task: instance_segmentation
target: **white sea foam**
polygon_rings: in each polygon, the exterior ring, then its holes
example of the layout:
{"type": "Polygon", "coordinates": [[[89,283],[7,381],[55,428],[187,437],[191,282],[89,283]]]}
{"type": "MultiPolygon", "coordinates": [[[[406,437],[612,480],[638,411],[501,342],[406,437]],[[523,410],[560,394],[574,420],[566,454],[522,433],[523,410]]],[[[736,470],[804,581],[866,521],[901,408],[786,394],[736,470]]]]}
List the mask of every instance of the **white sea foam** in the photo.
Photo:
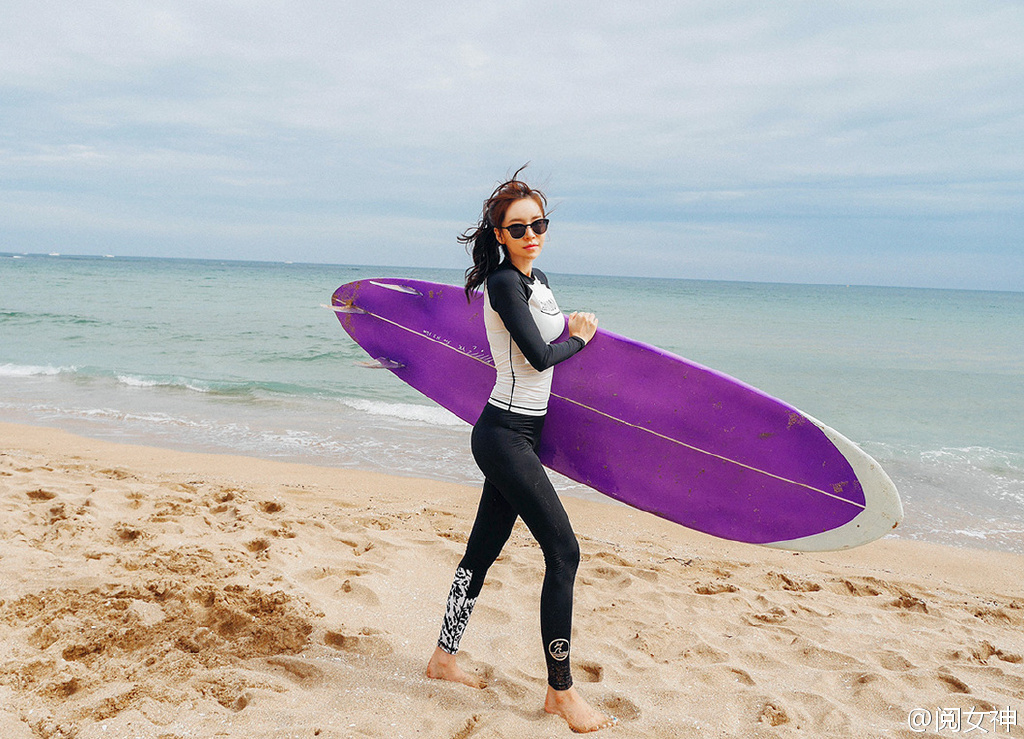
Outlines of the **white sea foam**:
{"type": "Polygon", "coordinates": [[[1018,475],[1024,474],[1024,458],[1021,454],[977,446],[957,448],[946,447],[938,450],[922,452],[922,461],[953,466],[961,466],[966,465],[1018,475]]]}
{"type": "Polygon", "coordinates": [[[187,389],[195,392],[206,393],[212,392],[210,387],[192,379],[179,377],[162,379],[119,374],[117,378],[118,382],[129,387],[140,388],[150,388],[159,387],[187,389]]]}
{"type": "Polygon", "coordinates": [[[955,535],[968,537],[983,540],[1012,536],[1019,536],[1024,533],[1024,530],[1018,529],[993,529],[984,530],[978,529],[960,529],[949,532],[955,535]]]}
{"type": "Polygon", "coordinates": [[[117,375],[117,380],[121,383],[130,387],[155,387],[165,383],[161,383],[155,380],[145,379],[128,375],[117,375]]]}
{"type": "Polygon", "coordinates": [[[435,426],[445,426],[454,427],[465,426],[464,422],[448,410],[437,406],[429,406],[401,403],[393,403],[364,399],[347,398],[342,400],[343,404],[355,410],[374,416],[382,416],[422,423],[435,426]]]}
{"type": "Polygon", "coordinates": [[[107,407],[63,407],[46,404],[36,404],[29,407],[33,413],[45,416],[61,418],[78,419],[103,422],[122,422],[144,424],[158,426],[169,426],[189,428],[194,428],[201,425],[192,420],[159,412],[138,413],[107,407]]]}
{"type": "Polygon", "coordinates": [[[1016,506],[1024,505],[1024,455],[985,447],[967,447],[963,448],[947,448],[921,453],[921,463],[947,476],[954,476],[984,485],[984,490],[976,492],[987,494],[991,498],[1016,506]]]}
{"type": "Polygon", "coordinates": [[[0,364],[0,377],[18,377],[49,376],[61,374],[63,372],[74,372],[76,368],[70,367],[61,367],[30,365],[8,364],[0,364]]]}

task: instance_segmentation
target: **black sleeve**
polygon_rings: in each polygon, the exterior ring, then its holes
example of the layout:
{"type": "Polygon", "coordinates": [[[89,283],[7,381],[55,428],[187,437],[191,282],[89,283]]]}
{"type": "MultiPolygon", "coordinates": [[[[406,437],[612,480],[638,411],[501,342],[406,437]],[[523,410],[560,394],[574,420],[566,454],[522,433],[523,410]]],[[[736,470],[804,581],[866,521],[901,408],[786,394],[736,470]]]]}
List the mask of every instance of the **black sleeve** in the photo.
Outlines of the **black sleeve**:
{"type": "Polygon", "coordinates": [[[487,281],[488,296],[492,307],[500,316],[511,336],[529,363],[538,371],[542,371],[572,356],[586,346],[586,342],[582,338],[573,336],[564,341],[550,344],[544,341],[529,309],[529,297],[523,279],[517,271],[512,269],[501,269],[492,274],[487,281]]]}

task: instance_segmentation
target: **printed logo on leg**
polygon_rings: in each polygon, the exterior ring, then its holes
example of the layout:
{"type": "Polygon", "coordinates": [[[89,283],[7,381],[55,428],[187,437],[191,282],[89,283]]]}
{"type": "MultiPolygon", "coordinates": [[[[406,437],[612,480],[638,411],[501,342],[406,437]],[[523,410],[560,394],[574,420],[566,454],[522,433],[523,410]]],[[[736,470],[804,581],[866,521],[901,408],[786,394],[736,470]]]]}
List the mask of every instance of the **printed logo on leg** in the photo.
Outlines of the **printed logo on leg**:
{"type": "Polygon", "coordinates": [[[569,642],[565,639],[556,639],[551,642],[548,647],[548,650],[553,659],[559,661],[563,661],[567,659],[569,655],[569,642]]]}

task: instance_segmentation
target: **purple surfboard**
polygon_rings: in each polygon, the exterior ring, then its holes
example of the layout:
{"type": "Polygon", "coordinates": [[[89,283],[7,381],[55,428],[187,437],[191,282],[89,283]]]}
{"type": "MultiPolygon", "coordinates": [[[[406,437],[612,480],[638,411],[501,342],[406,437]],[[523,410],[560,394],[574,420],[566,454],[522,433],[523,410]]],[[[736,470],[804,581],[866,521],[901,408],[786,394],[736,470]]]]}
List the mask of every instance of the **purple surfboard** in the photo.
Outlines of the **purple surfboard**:
{"type": "MultiPolygon", "coordinates": [[[[657,348],[601,329],[585,350],[556,366],[540,456],[546,466],[624,503],[694,529],[723,538],[800,551],[844,549],[880,538],[900,523],[903,513],[898,491],[880,466],[854,443],[801,411],[733,378],[657,348]]],[[[493,387],[495,372],[484,329],[482,295],[467,303],[462,287],[405,279],[367,279],[345,284],[337,289],[331,302],[344,329],[378,364],[470,424],[476,421],[493,387]]]]}

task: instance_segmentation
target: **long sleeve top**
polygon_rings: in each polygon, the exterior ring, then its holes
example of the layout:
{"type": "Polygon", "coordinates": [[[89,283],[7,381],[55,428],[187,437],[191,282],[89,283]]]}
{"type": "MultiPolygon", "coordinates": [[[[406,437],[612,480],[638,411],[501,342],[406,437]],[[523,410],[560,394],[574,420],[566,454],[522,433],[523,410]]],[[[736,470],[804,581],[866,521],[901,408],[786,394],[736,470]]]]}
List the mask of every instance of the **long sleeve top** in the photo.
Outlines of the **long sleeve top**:
{"type": "Polygon", "coordinates": [[[560,342],[553,343],[564,330],[566,319],[559,309],[543,272],[534,267],[531,277],[527,277],[506,260],[487,278],[484,291],[484,317],[489,345],[497,370],[497,377],[489,402],[497,407],[526,415],[540,416],[546,413],[554,365],[569,358],[585,346],[585,340],[574,336],[560,342]]]}

